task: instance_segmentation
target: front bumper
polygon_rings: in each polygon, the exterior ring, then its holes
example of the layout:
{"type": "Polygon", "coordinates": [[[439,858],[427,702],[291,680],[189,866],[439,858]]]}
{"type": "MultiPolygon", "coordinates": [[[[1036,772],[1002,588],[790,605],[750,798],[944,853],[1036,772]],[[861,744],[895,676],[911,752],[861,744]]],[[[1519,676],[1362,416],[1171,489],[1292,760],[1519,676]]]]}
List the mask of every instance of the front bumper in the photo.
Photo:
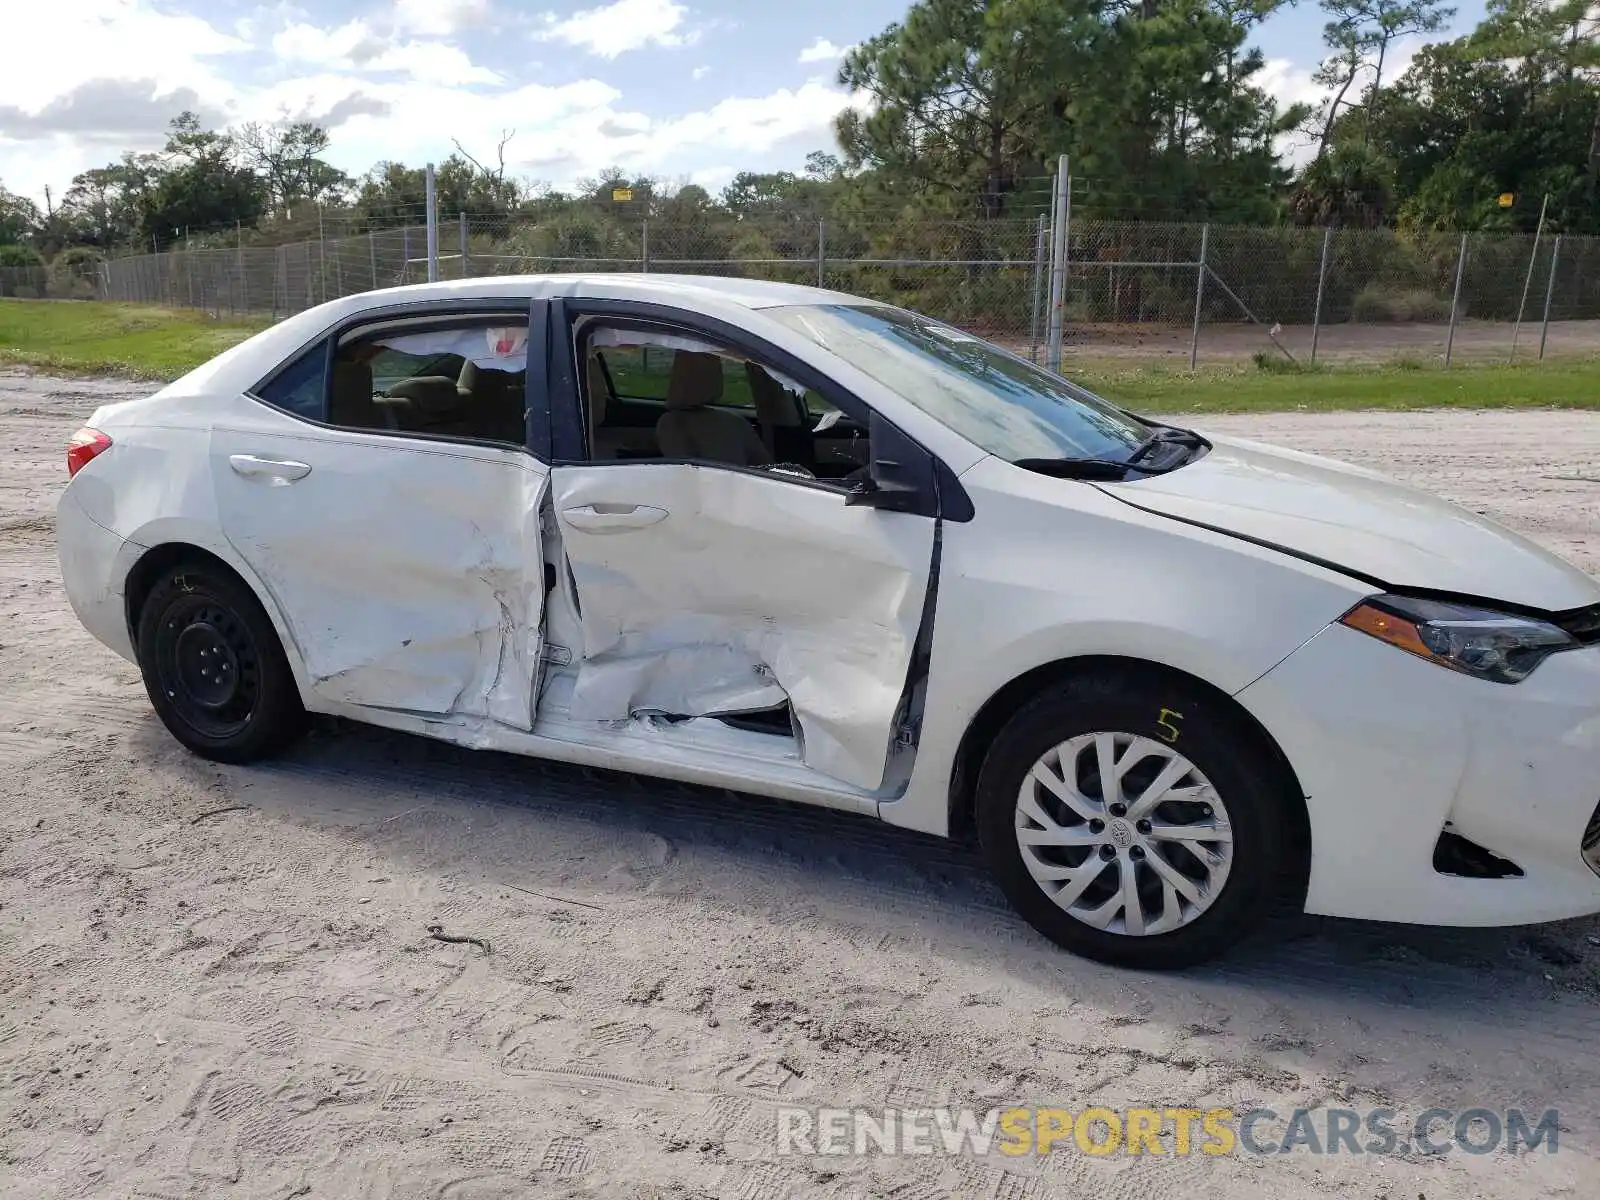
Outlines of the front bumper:
{"type": "Polygon", "coordinates": [[[137,661],[129,633],[123,595],[126,571],[121,567],[132,544],[94,521],[74,495],[70,484],[58,503],[56,518],[57,549],[64,588],[74,613],[90,634],[129,661],[137,661]]]}
{"type": "Polygon", "coordinates": [[[1312,835],[1312,859],[1306,909],[1320,914],[1443,925],[1514,925],[1600,912],[1600,852],[1583,849],[1600,800],[1600,645],[1551,655],[1529,678],[1516,685],[1489,684],[1426,662],[1340,625],[1333,624],[1237,696],[1283,748],[1306,795],[1312,835]],[[1490,879],[1443,874],[1433,868],[1433,849],[1446,828],[1519,866],[1522,876],[1490,879]]]}

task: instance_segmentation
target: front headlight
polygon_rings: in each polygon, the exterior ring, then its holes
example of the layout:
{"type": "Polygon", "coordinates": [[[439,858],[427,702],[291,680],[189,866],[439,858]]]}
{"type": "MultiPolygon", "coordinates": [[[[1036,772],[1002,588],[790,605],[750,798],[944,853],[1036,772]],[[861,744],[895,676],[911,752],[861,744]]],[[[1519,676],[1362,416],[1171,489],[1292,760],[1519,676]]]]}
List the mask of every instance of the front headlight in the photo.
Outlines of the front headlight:
{"type": "Polygon", "coordinates": [[[1342,624],[1448,668],[1489,681],[1510,684],[1526,678],[1549,654],[1579,646],[1576,638],[1547,621],[1457,603],[1388,594],[1368,598],[1340,618],[1342,624]]]}

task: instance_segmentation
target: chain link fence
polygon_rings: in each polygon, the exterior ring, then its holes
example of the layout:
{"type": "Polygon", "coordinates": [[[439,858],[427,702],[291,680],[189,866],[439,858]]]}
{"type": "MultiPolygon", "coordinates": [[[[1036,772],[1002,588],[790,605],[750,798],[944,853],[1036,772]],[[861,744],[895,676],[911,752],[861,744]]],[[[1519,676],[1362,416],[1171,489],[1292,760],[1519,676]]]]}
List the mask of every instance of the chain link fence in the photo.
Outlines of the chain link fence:
{"type": "Polygon", "coordinates": [[[1286,361],[1352,363],[1491,361],[1600,353],[1600,237],[1438,233],[1082,221],[1070,233],[1066,310],[1066,352],[1094,356],[1201,361],[1236,360],[1262,354],[1286,361]]]}
{"type": "Polygon", "coordinates": [[[97,299],[106,297],[107,287],[103,262],[70,259],[46,265],[19,267],[0,267],[0,297],[67,299],[97,299]]]}
{"type": "MultiPolygon", "coordinates": [[[[1068,221],[1063,308],[1065,357],[1188,364],[1247,360],[1257,355],[1294,362],[1470,362],[1600,353],[1600,238],[1240,226],[1074,219],[1068,221]]],[[[443,218],[437,230],[437,274],[443,279],[530,273],[640,271],[747,277],[817,285],[914,308],[1043,361],[1053,234],[1045,215],[968,221],[901,217],[839,219],[795,211],[750,218],[658,221],[579,211],[539,222],[506,215],[443,218]]],[[[420,224],[274,245],[182,250],[112,259],[56,279],[47,267],[0,271],[0,294],[71,295],[279,318],[334,298],[428,279],[428,228],[420,224]]]]}

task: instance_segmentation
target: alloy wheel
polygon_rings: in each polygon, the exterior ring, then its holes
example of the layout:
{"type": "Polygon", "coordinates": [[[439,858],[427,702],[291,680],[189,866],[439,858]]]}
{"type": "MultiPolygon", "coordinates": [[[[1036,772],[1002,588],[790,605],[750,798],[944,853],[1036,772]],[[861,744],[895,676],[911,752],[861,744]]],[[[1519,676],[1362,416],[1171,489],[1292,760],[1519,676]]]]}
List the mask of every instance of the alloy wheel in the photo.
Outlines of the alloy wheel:
{"type": "Polygon", "coordinates": [[[1189,924],[1210,908],[1226,882],[1233,860],[1233,835],[1224,801],[1204,774],[1172,746],[1142,735],[1105,731],[1074,736],[1043,754],[1025,776],[1016,803],[1015,831],[1024,866],[1046,895],[1073,918],[1104,932],[1137,937],[1167,933],[1189,924]]]}

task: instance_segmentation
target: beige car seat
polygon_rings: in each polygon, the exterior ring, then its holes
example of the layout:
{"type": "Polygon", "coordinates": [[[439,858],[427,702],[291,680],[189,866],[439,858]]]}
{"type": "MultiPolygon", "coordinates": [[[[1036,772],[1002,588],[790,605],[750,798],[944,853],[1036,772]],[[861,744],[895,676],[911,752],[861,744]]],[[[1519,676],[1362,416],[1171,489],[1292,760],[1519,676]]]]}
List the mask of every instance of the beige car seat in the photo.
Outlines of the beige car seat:
{"type": "Polygon", "coordinates": [[[458,390],[456,378],[444,376],[415,376],[395,383],[386,390],[388,397],[406,402],[404,427],[421,432],[448,433],[471,432],[460,428],[466,407],[464,398],[458,390]]]}
{"type": "Polygon", "coordinates": [[[492,368],[480,368],[470,359],[466,359],[456,382],[457,391],[463,402],[463,418],[470,423],[469,434],[520,445],[526,441],[525,414],[525,375],[492,368]]]}
{"type": "Polygon", "coordinates": [[[625,435],[623,431],[604,428],[610,394],[610,388],[606,371],[597,352],[590,351],[586,366],[586,389],[588,402],[590,455],[593,460],[610,460],[618,457],[625,435]]]}
{"type": "Polygon", "coordinates": [[[811,438],[803,423],[801,410],[796,397],[765,369],[756,363],[746,361],[744,368],[752,396],[763,443],[774,461],[804,463],[811,457],[811,438]]]}
{"type": "Polygon", "coordinates": [[[723,395],[723,370],[721,358],[713,353],[678,350],[675,355],[665,399],[666,410],[655,427],[662,455],[667,458],[700,459],[740,466],[770,465],[772,457],[747,419],[712,407],[723,395]]]}

